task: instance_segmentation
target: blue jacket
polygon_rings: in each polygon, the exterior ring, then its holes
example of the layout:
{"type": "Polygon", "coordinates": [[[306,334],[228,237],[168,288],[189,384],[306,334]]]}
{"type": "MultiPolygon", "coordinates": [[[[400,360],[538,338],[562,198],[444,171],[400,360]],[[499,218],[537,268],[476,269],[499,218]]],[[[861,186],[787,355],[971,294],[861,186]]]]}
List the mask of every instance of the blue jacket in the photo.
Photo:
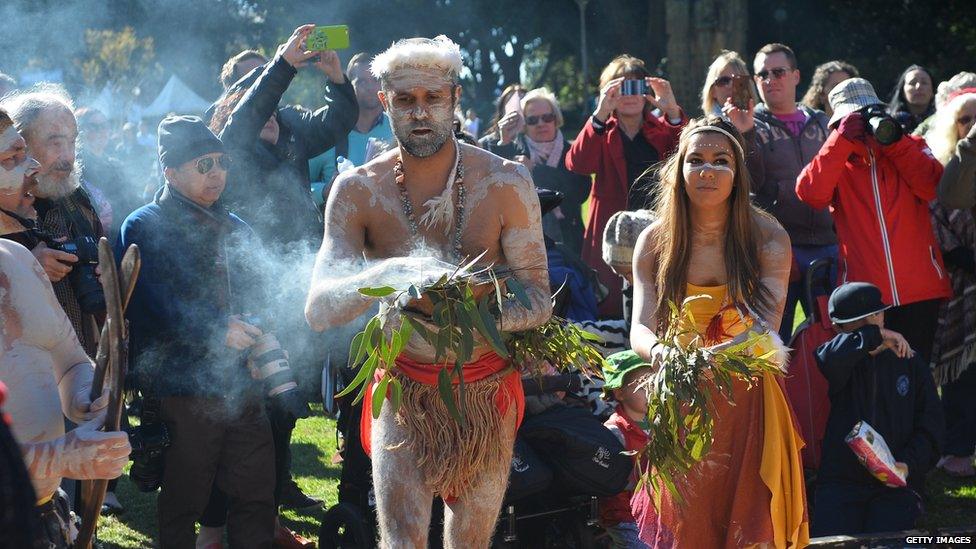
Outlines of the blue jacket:
{"type": "Polygon", "coordinates": [[[257,388],[242,361],[241,353],[224,345],[229,315],[253,310],[255,270],[248,262],[249,252],[256,243],[252,230],[241,219],[227,211],[219,202],[209,209],[198,206],[167,185],[158,190],[153,201],[130,214],[123,223],[117,243],[116,258],[131,244],[139,245],[142,262],[134,293],[126,313],[130,323],[130,374],[137,387],[154,391],[157,396],[224,396],[228,398],[252,394],[257,388]]]}
{"type": "Polygon", "coordinates": [[[866,421],[884,437],[895,459],[909,466],[909,486],[920,491],[926,474],[936,463],[940,455],[944,426],[943,414],[930,369],[917,355],[909,359],[901,359],[888,349],[872,357],[869,353],[882,343],[881,330],[875,325],[865,325],[850,333],[842,333],[820,346],[815,354],[818,365],[828,382],[831,407],[823,441],[822,462],[818,475],[818,482],[847,482],[883,487],[858,460],[844,439],[858,421],[866,421]]]}

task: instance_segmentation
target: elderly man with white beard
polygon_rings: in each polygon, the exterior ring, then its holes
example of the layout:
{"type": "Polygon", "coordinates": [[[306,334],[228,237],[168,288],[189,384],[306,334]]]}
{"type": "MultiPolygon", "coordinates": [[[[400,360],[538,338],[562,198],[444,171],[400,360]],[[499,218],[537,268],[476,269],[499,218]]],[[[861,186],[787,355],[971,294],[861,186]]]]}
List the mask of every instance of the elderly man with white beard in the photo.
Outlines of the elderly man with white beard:
{"type": "MultiPolygon", "coordinates": [[[[0,239],[0,377],[10,390],[4,411],[8,414],[36,495],[43,530],[34,547],[69,547],[70,543],[66,502],[59,500],[57,489],[62,477],[77,479],[104,479],[118,477],[127,461],[130,449],[126,433],[119,432],[99,432],[108,399],[107,392],[93,402],[90,398],[93,368],[55,296],[41,267],[28,250],[16,242],[0,239]],[[64,416],[84,424],[65,433],[64,416]]],[[[33,214],[32,197],[26,181],[35,167],[34,161],[27,157],[25,144],[5,112],[0,108],[0,235],[22,232],[33,214]]]]}
{"type": "MultiPolygon", "coordinates": [[[[38,213],[37,227],[58,241],[88,236],[96,243],[104,232],[89,195],[80,185],[80,177],[75,155],[78,131],[70,96],[61,87],[47,84],[38,86],[5,97],[0,105],[12,117],[16,130],[25,138],[29,152],[40,164],[36,178],[37,182],[35,207],[38,213]]],[[[82,278],[69,276],[72,271],[79,268],[77,255],[53,249],[43,242],[19,240],[31,250],[52,284],[58,301],[70,320],[76,334],[87,354],[93,357],[99,340],[95,321],[104,314],[104,299],[93,284],[87,285],[93,292],[81,291],[73,281],[82,278]]]]}

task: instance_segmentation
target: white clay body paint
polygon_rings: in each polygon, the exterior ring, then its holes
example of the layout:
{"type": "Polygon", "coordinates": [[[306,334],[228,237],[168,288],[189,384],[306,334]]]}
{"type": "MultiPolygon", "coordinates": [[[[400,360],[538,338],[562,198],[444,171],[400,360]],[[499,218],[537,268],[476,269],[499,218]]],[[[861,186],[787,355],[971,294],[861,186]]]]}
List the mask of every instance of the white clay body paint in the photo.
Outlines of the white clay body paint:
{"type": "Polygon", "coordinates": [[[731,166],[723,165],[715,165],[707,162],[695,165],[686,162],[685,166],[688,171],[693,173],[696,172],[700,172],[708,170],[723,171],[734,174],[734,170],[731,166]]]}

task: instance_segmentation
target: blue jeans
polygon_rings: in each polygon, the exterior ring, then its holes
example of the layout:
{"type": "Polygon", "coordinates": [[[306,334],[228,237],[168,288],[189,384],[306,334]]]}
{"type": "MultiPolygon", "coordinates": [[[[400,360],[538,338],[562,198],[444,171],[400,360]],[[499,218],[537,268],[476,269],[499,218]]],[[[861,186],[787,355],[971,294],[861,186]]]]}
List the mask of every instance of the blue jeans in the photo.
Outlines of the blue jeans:
{"type": "Polygon", "coordinates": [[[638,528],[635,522],[621,522],[611,527],[607,527],[606,530],[612,541],[612,549],[645,549],[647,546],[638,538],[638,528]]]}
{"type": "Polygon", "coordinates": [[[820,258],[832,258],[834,262],[830,269],[828,277],[829,287],[825,284],[814,285],[812,296],[829,294],[836,284],[837,274],[838,245],[818,246],[792,245],[793,258],[798,262],[800,276],[798,281],[789,284],[785,308],[779,332],[784,343],[789,344],[793,330],[793,324],[796,306],[799,301],[805,315],[809,316],[812,304],[807,302],[805,291],[805,277],[810,263],[820,258]]]}

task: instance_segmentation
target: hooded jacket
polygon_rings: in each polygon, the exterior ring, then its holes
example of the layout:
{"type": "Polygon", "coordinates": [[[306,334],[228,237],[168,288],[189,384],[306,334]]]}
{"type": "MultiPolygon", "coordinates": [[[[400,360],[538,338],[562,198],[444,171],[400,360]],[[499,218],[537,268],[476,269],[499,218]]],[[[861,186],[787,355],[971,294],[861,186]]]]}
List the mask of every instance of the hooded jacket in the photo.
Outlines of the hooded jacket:
{"type": "Polygon", "coordinates": [[[884,486],[869,473],[846,443],[845,438],[858,421],[866,421],[883,436],[895,459],[909,467],[909,486],[917,490],[921,487],[926,475],[939,458],[944,427],[943,413],[930,370],[917,355],[909,359],[900,359],[889,349],[872,357],[868,354],[883,342],[880,327],[867,324],[852,332],[839,334],[819,347],[815,353],[818,366],[828,382],[831,408],[823,441],[822,463],[818,475],[819,482],[848,482],[879,486],[884,486]]]}
{"type": "Polygon", "coordinates": [[[318,249],[323,233],[322,219],[310,192],[308,160],[331,148],[351,131],[358,119],[358,106],[353,88],[348,79],[342,84],[331,83],[326,98],[328,105],[316,111],[294,106],[279,107],[280,99],[298,72],[281,57],[277,55],[262,68],[256,69],[236,83],[231,91],[247,85],[247,91],[234,109],[219,136],[232,160],[223,200],[231,210],[240,215],[268,245],[290,247],[301,242],[314,249],[318,249]],[[262,129],[272,115],[277,113],[279,130],[278,143],[272,144],[259,138],[262,129]]]}
{"type": "Polygon", "coordinates": [[[889,146],[881,146],[871,138],[870,145],[850,140],[834,130],[818,154],[802,172],[796,182],[796,194],[809,206],[825,212],[828,205],[839,235],[842,280],[871,282],[881,289],[885,302],[896,306],[951,296],[951,288],[933,230],[928,203],[936,198],[936,187],[944,169],[934,157],[921,137],[907,135],[889,146]]]}
{"type": "Polygon", "coordinates": [[[756,203],[774,215],[787,232],[793,245],[820,246],[832,245],[838,243],[829,211],[815,209],[800,201],[795,190],[797,176],[819,151],[829,133],[826,113],[798,104],[799,109],[807,115],[807,121],[799,136],[794,136],[785,125],[768,110],[764,103],[755,108],[755,158],[747,164],[753,183],[756,203]]]}

